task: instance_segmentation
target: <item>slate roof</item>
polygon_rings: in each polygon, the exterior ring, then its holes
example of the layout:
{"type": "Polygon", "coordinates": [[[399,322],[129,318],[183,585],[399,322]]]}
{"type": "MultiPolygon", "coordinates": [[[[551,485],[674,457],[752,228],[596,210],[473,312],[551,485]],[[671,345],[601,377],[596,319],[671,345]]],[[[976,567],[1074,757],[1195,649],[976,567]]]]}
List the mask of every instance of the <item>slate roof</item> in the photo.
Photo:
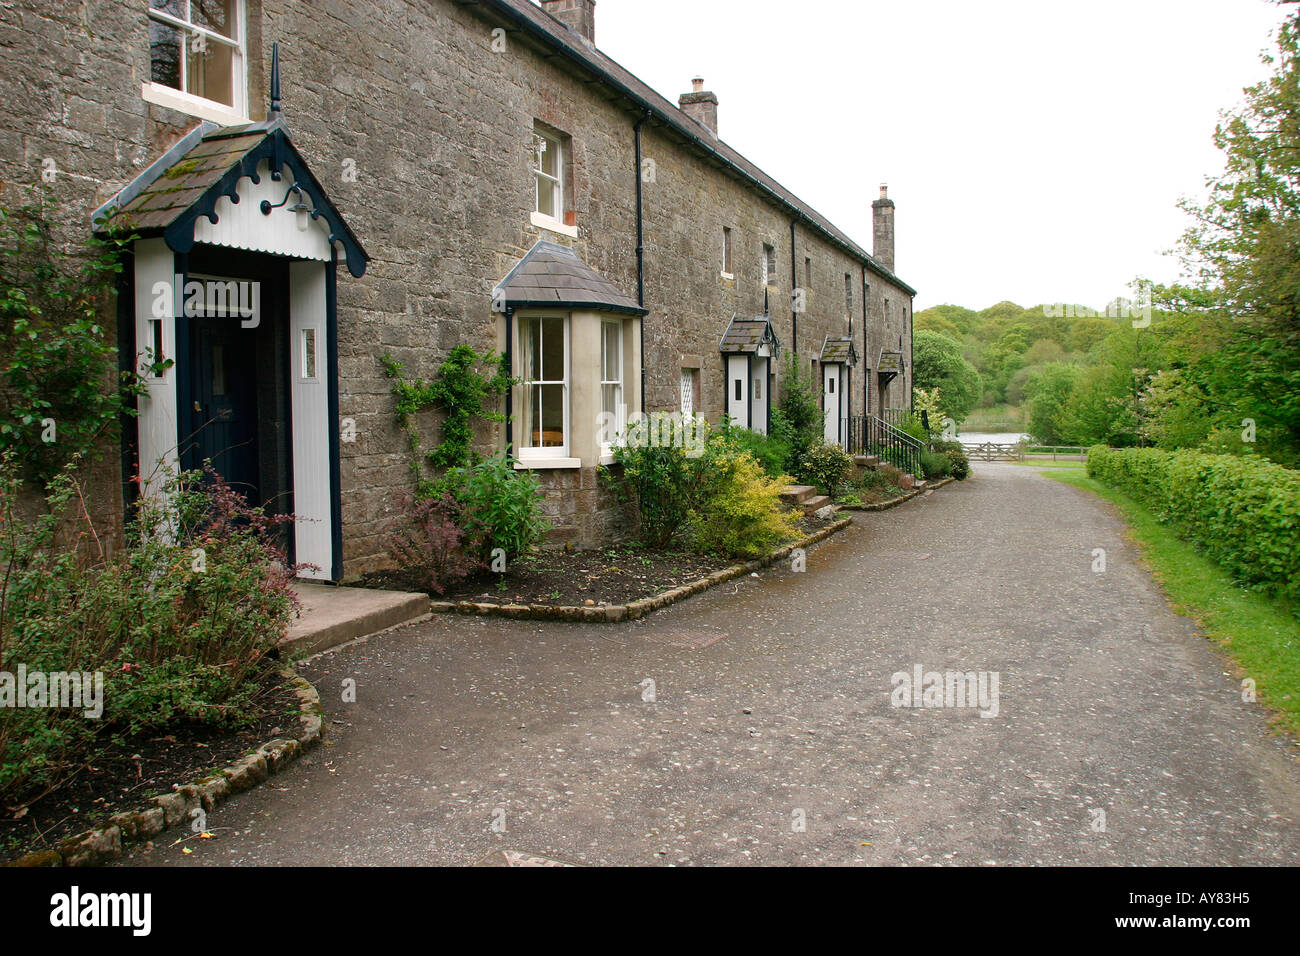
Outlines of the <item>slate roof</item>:
{"type": "Polygon", "coordinates": [[[330,230],[330,241],[342,243],[349,270],[358,277],[363,274],[369,257],[290,141],[282,119],[225,128],[206,122],[195,128],[91,216],[97,233],[104,234],[131,232],[142,236],[163,235],[171,249],[185,253],[193,244],[193,224],[202,215],[216,222],[215,205],[222,195],[235,199],[238,180],[255,174],[261,160],[267,160],[274,171],[290,168],[296,182],[312,199],[316,215],[324,219],[330,230]]]}
{"type": "MultiPolygon", "coordinates": [[[[266,129],[258,124],[259,128],[242,127],[225,129],[223,135],[200,135],[195,143],[175,157],[156,173],[152,182],[138,184],[133,197],[119,206],[115,203],[104,209],[103,224],[110,227],[120,224],[144,234],[162,231],[172,224],[266,137],[266,129]]],[[[126,197],[120,193],[117,202],[126,197]]]]}
{"type": "Polygon", "coordinates": [[[607,278],[588,265],[569,247],[546,241],[539,241],[512,269],[494,291],[494,297],[516,308],[578,308],[645,316],[648,311],[622,292],[607,278]]]}
{"type": "Polygon", "coordinates": [[[793,213],[874,272],[915,296],[916,291],[854,242],[826,218],[645,83],[530,0],[465,0],[465,6],[478,6],[522,30],[538,41],[557,50],[580,67],[614,89],[634,111],[650,113],[659,124],[690,140],[694,146],[731,169],[793,213]]]}
{"type": "Polygon", "coordinates": [[[762,345],[770,344],[774,353],[780,347],[768,317],[758,317],[750,319],[742,319],[734,315],[720,343],[720,351],[725,354],[749,354],[757,352],[762,345]]]}
{"type": "Polygon", "coordinates": [[[832,363],[847,364],[851,366],[856,365],[858,357],[852,338],[842,337],[837,338],[827,337],[824,343],[820,359],[823,364],[832,363]]]}

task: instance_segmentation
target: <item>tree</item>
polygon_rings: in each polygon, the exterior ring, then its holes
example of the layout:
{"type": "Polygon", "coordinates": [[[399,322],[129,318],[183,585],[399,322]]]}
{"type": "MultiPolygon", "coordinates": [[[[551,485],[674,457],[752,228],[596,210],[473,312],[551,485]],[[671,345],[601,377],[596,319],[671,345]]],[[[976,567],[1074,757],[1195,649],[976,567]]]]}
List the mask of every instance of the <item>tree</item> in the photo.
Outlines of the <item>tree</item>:
{"type": "Polygon", "coordinates": [[[1215,143],[1225,155],[1224,173],[1208,179],[1209,197],[1202,205],[1185,200],[1181,205],[1196,221],[1184,236],[1180,247],[1195,295],[1185,296],[1207,313],[1227,316],[1238,333],[1219,345],[1213,358],[1220,372],[1211,382],[1211,399],[1235,407],[1240,418],[1256,417],[1261,433],[1272,435],[1281,457],[1300,458],[1300,111],[1300,15],[1294,14],[1279,28],[1276,54],[1264,58],[1275,70],[1265,81],[1246,89],[1245,104],[1237,113],[1225,113],[1215,132],[1215,143]]]}
{"type": "Polygon", "coordinates": [[[943,408],[946,414],[960,424],[981,397],[981,378],[975,367],[963,358],[960,343],[948,337],[929,330],[916,330],[913,341],[914,387],[926,389],[939,388],[943,408]]]}
{"type": "Polygon", "coordinates": [[[1071,439],[1067,422],[1067,410],[1070,398],[1081,373],[1079,367],[1066,363],[1057,362],[1048,364],[1031,373],[1026,386],[1030,409],[1029,432],[1041,443],[1058,444],[1071,439]]]}

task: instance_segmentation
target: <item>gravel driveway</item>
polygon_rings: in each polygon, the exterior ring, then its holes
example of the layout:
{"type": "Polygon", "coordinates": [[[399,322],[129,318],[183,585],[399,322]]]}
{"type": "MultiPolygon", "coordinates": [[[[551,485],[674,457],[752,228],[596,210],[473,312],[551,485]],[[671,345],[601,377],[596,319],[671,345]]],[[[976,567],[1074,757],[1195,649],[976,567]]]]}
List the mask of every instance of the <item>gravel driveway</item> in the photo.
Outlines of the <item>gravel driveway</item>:
{"type": "Polygon", "coordinates": [[[858,516],[854,527],[809,552],[806,574],[783,568],[709,592],[639,622],[604,627],[443,617],[332,652],[303,667],[320,689],[331,721],[331,742],[267,785],[224,804],[207,819],[216,839],[137,852],[119,864],[471,864],[504,849],[575,864],[1295,864],[1300,857],[1300,765],[1256,704],[1245,704],[1224,659],[1168,606],[1123,537],[1123,523],[1101,500],[1016,465],[977,465],[974,477],[891,511],[858,516]],[[983,678],[986,705],[896,707],[917,667],[983,678]],[[341,702],[343,680],[355,679],[357,703],[341,702]],[[1106,572],[1092,570],[1095,548],[1106,549],[1106,572]]]}

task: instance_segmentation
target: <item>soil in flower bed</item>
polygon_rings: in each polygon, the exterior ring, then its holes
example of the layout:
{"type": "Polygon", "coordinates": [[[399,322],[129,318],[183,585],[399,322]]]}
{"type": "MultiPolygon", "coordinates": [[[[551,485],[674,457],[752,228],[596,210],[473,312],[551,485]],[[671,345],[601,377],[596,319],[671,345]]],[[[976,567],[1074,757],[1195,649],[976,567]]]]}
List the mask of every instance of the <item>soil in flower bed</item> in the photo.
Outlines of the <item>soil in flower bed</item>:
{"type": "MultiPolygon", "coordinates": [[[[115,813],[149,808],[148,798],[194,782],[211,771],[224,767],[276,737],[298,735],[299,700],[282,677],[272,671],[255,694],[253,722],[234,730],[198,724],[179,726],[163,734],[140,735],[115,744],[105,734],[98,751],[59,788],[24,807],[25,799],[10,800],[0,807],[0,862],[9,862],[28,853],[54,848],[62,839],[106,823],[115,813]]],[[[198,836],[179,828],[159,834],[157,840],[198,836]]],[[[209,819],[209,830],[217,825],[209,819]]]]}
{"type": "MultiPolygon", "coordinates": [[[[621,605],[682,586],[740,562],[736,559],[677,550],[658,551],[622,545],[599,550],[583,551],[540,549],[514,563],[506,574],[482,574],[451,586],[442,595],[428,590],[415,574],[402,570],[371,572],[357,582],[360,586],[387,590],[426,591],[437,600],[485,603],[563,606],[621,605]]],[[[801,535],[808,535],[832,522],[809,517],[797,522],[801,535]]]]}
{"type": "Polygon", "coordinates": [[[865,487],[859,486],[853,487],[838,498],[836,504],[845,507],[860,507],[892,501],[904,496],[910,492],[895,486],[890,485],[877,487],[865,487]]]}

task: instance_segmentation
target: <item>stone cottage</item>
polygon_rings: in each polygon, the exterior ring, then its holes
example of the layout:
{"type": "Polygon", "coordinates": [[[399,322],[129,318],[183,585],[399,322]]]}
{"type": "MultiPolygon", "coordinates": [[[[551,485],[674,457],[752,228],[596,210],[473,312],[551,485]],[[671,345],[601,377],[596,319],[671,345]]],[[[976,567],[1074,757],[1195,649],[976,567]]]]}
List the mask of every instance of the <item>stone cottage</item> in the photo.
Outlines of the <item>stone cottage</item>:
{"type": "Polygon", "coordinates": [[[251,496],[297,514],[293,557],[320,566],[319,577],[338,581],[382,564],[384,526],[411,477],[382,355],[427,378],[460,342],[508,355],[519,384],[509,397],[510,423],[483,433],[484,450],[506,448],[542,478],[559,537],[585,547],[607,540],[618,517],[598,485],[597,468],[610,452],[606,425],[650,410],[695,413],[765,431],[789,355],[822,384],[827,439],[851,445],[863,414],[883,415],[911,401],[912,289],[894,274],[894,204],[880,188],[871,254],[720,138],[720,103],[700,79],[673,104],[605,55],[595,45],[595,0],[377,0],[364,4],[285,0],[0,0],[0,82],[8,116],[0,135],[0,181],[51,184],[66,213],[63,238],[71,244],[94,230],[135,235],[114,315],[123,367],[164,358],[125,433],[109,508],[119,513],[164,462],[192,468],[207,458],[251,496]]]}

